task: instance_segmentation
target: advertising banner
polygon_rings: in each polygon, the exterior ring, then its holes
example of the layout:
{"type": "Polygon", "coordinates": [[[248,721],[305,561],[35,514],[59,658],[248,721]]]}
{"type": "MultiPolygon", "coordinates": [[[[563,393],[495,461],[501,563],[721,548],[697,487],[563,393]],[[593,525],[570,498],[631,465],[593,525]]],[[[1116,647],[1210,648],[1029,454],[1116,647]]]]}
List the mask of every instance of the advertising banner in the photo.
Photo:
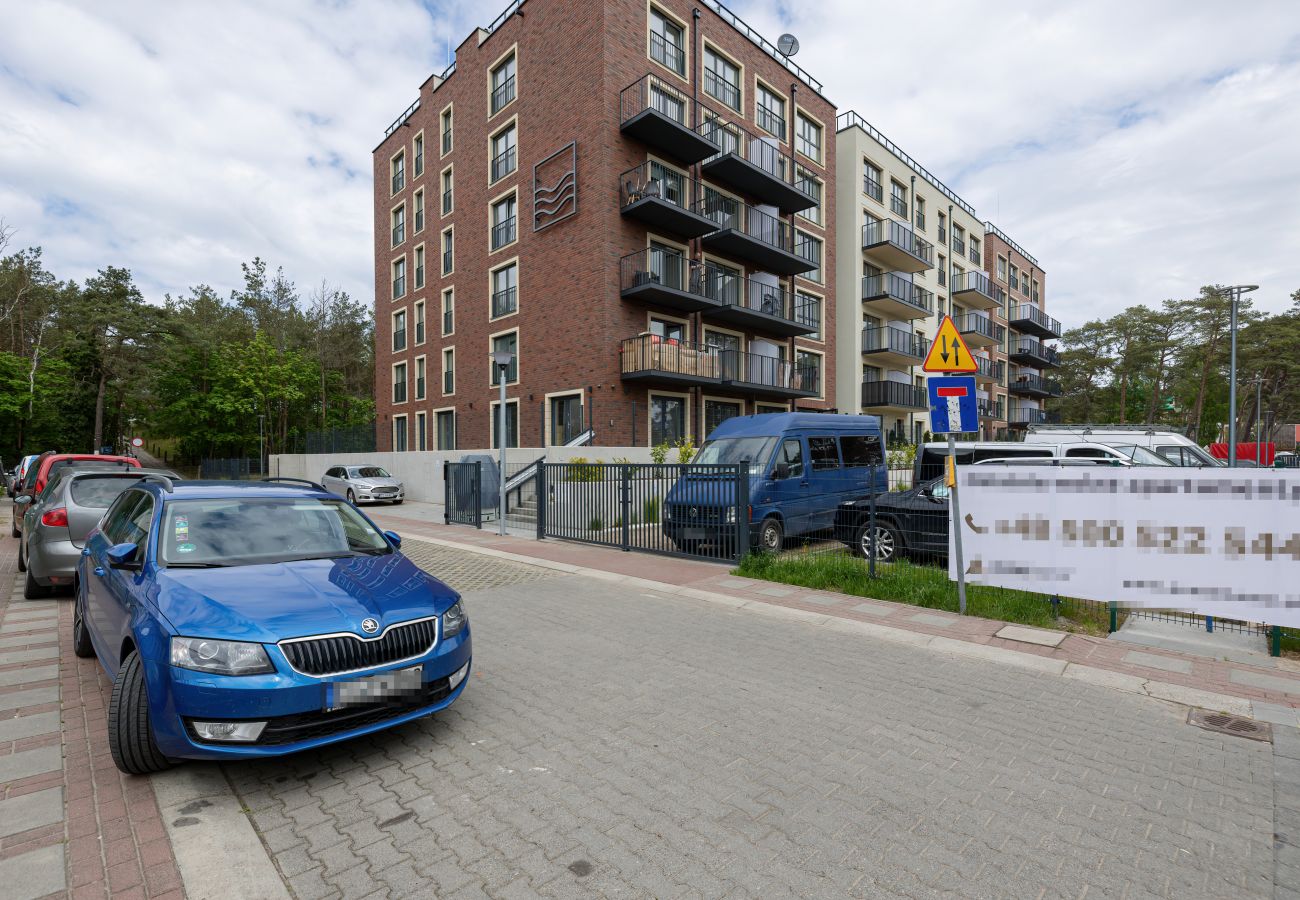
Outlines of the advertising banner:
{"type": "MultiPolygon", "coordinates": [[[[959,467],[962,514],[960,523],[968,582],[1139,607],[1171,609],[1282,626],[1300,627],[1300,475],[1285,470],[1136,468],[1130,469],[1032,469],[994,466],[959,467]]],[[[950,577],[956,579],[955,553],[949,552],[950,577]]]]}

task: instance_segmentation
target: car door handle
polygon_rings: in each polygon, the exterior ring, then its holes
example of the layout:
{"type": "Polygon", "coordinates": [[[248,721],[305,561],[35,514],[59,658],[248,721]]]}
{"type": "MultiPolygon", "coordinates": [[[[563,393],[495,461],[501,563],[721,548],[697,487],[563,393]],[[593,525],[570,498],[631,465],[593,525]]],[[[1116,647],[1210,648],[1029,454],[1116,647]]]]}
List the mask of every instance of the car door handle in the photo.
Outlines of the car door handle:
{"type": "Polygon", "coordinates": [[[107,574],[104,568],[100,566],[96,566],[93,571],[96,576],[103,577],[107,574]]]}

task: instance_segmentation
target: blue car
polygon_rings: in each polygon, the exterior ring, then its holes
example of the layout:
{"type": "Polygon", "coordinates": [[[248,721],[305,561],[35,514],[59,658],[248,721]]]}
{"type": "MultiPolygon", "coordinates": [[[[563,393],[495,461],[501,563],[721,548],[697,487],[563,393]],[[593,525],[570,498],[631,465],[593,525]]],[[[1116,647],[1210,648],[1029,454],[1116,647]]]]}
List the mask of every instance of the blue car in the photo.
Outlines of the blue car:
{"type": "Polygon", "coordinates": [[[471,630],[458,593],[417,567],[400,552],[400,537],[379,529],[350,503],[309,482],[180,482],[154,474],[122,493],[87,539],[75,576],[74,650],[79,657],[96,656],[114,682],[108,714],[109,743],[114,763],[128,775],[156,772],[181,759],[225,760],[275,756],[318,747],[404,723],[449,707],[464,689],[471,662],[471,630]]]}

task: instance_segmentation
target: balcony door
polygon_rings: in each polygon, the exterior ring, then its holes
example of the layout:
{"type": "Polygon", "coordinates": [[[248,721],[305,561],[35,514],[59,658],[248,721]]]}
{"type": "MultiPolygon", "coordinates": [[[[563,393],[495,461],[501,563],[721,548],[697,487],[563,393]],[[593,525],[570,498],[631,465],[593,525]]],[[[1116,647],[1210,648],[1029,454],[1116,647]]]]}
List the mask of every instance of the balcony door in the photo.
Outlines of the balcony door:
{"type": "Polygon", "coordinates": [[[674,205],[686,206],[684,194],[684,178],[682,174],[665,166],[658,162],[652,160],[650,167],[651,184],[647,193],[651,196],[658,196],[674,205]]]}
{"type": "Polygon", "coordinates": [[[652,241],[649,250],[649,266],[652,280],[667,287],[680,290],[685,288],[683,281],[683,270],[685,262],[679,251],[675,248],[661,243],[652,241]]]}

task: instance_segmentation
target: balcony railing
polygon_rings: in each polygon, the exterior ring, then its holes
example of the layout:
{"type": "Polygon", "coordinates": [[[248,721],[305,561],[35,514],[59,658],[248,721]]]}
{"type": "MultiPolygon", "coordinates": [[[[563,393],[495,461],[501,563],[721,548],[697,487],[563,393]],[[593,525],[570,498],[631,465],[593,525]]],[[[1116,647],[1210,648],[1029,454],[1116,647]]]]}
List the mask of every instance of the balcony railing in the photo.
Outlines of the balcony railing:
{"type": "Polygon", "coordinates": [[[862,382],[862,407],[882,407],[912,409],[924,409],[928,407],[928,401],[925,389],[907,383],[884,380],[862,382]]]}
{"type": "Polygon", "coordinates": [[[718,152],[718,147],[710,135],[716,115],[675,86],[654,74],[648,74],[622,90],[620,94],[620,129],[638,139],[663,150],[684,161],[693,163],[718,152]]]}
{"type": "Polygon", "coordinates": [[[1047,315],[1039,308],[1030,304],[1022,303],[1011,307],[1008,314],[1008,319],[1012,327],[1018,331],[1031,333],[1043,338],[1052,338],[1059,337],[1061,333],[1061,326],[1059,321],[1047,315]]]}
{"type": "Polygon", "coordinates": [[[924,230],[926,226],[926,214],[922,211],[918,210],[915,215],[915,224],[917,229],[924,230]]]}
{"type": "Polygon", "coordinates": [[[739,87],[726,80],[713,71],[705,70],[703,80],[704,92],[734,110],[740,108],[740,96],[739,87]]]}
{"type": "Polygon", "coordinates": [[[896,270],[912,272],[922,271],[933,266],[933,245],[917,235],[907,224],[890,219],[866,222],[862,231],[862,247],[869,251],[879,248],[882,255],[888,255],[896,270]]]}
{"type": "Polygon", "coordinates": [[[1018,361],[1025,361],[1042,366],[1059,367],[1059,357],[1057,351],[1036,339],[1022,337],[1016,340],[1012,341],[1007,354],[1018,361]]]}
{"type": "Polygon", "coordinates": [[[1012,408],[1008,421],[1011,426],[1024,426],[1034,424],[1045,424],[1059,422],[1060,418],[1059,412],[1020,406],[1012,408]]]}
{"type": "Polygon", "coordinates": [[[900,328],[887,325],[865,328],[863,332],[862,349],[864,354],[889,354],[923,360],[928,350],[925,340],[913,332],[900,328]]]}
{"type": "Polygon", "coordinates": [[[444,155],[452,151],[452,131],[449,129],[444,129],[441,135],[441,152],[444,155]]]}
{"type": "Polygon", "coordinates": [[[1009,379],[1007,388],[1013,392],[1030,395],[1039,395],[1049,397],[1059,397],[1063,393],[1060,383],[1053,379],[1047,379],[1037,374],[1028,372],[1017,372],[1009,379]]]}
{"type": "Polygon", "coordinates": [[[895,195],[891,195],[890,200],[890,208],[896,214],[905,217],[910,218],[908,211],[907,204],[905,200],[895,195]]]}
{"type": "Polygon", "coordinates": [[[981,337],[995,343],[1001,343],[1005,334],[1005,327],[992,321],[987,315],[968,314],[953,316],[954,323],[961,334],[981,337]]]}
{"type": "Polygon", "coordinates": [[[776,137],[784,139],[786,135],[786,121],[783,116],[764,106],[759,105],[756,110],[756,121],[758,126],[776,137]]]}
{"type": "Polygon", "coordinates": [[[762,136],[733,121],[727,121],[709,112],[700,132],[718,146],[719,152],[705,161],[703,171],[712,178],[729,183],[758,198],[778,206],[783,213],[798,212],[818,204],[817,195],[805,187],[806,176],[801,178],[794,160],[771,138],[762,136]]]}
{"type": "Polygon", "coordinates": [[[404,188],[405,184],[405,171],[400,169],[393,173],[391,181],[391,193],[396,194],[404,188]]]}
{"type": "Polygon", "coordinates": [[[454,310],[448,309],[443,311],[442,322],[442,331],[443,335],[451,335],[454,331],[454,310]]]}
{"type": "Polygon", "coordinates": [[[514,215],[493,226],[491,233],[491,248],[495,250],[514,242],[516,238],[516,227],[517,219],[514,215]]]}
{"type": "Polygon", "coordinates": [[[715,223],[718,230],[704,238],[705,244],[730,255],[740,257],[778,274],[790,275],[810,271],[818,267],[818,262],[796,252],[794,230],[788,222],[734,198],[717,193],[711,193],[705,198],[704,215],[715,223]]]}
{"type": "Polygon", "coordinates": [[[419,400],[425,398],[426,394],[426,381],[424,376],[417,376],[415,380],[415,399],[419,400]]]}
{"type": "Polygon", "coordinates": [[[685,51],[677,45],[668,41],[660,34],[654,32],[650,33],[650,54],[652,59],[669,69],[681,75],[685,75],[685,51]]]}
{"type": "Polygon", "coordinates": [[[425,323],[422,321],[417,321],[414,327],[415,331],[415,342],[418,346],[425,342],[425,323]]]}
{"type": "Polygon", "coordinates": [[[982,357],[975,357],[977,368],[977,378],[986,379],[1001,384],[1005,373],[1005,361],[982,357]]]}
{"type": "Polygon", "coordinates": [[[978,399],[977,404],[978,416],[981,418],[1004,419],[1004,406],[1001,400],[995,402],[987,399],[978,399]]]}
{"type": "Polygon", "coordinates": [[[764,389],[781,393],[812,395],[819,393],[819,370],[812,366],[799,366],[774,356],[768,356],[749,352],[718,348],[717,354],[722,382],[744,385],[752,389],[764,389]]]}
{"type": "Polygon", "coordinates": [[[392,343],[394,352],[398,352],[406,349],[407,343],[407,333],[405,327],[395,330],[393,333],[392,343]]]}
{"type": "Polygon", "coordinates": [[[779,358],[741,351],[663,338],[658,335],[645,334],[620,342],[620,371],[625,378],[646,378],[683,383],[727,383],[740,385],[763,392],[789,396],[816,395],[819,391],[819,374],[816,367],[800,367],[779,358]]]}
{"type": "Polygon", "coordinates": [[[952,295],[967,303],[978,302],[981,308],[1005,308],[1006,292],[982,271],[968,271],[954,275],[952,282],[952,295]]]}
{"type": "Polygon", "coordinates": [[[454,382],[455,380],[453,371],[446,371],[443,375],[443,393],[449,395],[454,393],[454,382]]]}
{"type": "Polygon", "coordinates": [[[491,114],[494,115],[515,99],[516,93],[516,77],[512,75],[495,87],[491,95],[491,114]]]}
{"type": "Polygon", "coordinates": [[[453,208],[453,189],[449,188],[442,193],[442,214],[445,215],[450,213],[453,208]]]}
{"type": "Polygon", "coordinates": [[[620,174],[620,208],[625,215],[633,216],[655,227],[666,228],[688,237],[698,237],[716,229],[714,221],[705,215],[704,199],[695,199],[703,193],[700,183],[648,162],[620,174]]]}
{"type": "Polygon", "coordinates": [[[415,210],[414,221],[414,231],[417,233],[423,230],[425,222],[423,205],[422,204],[415,210]]]}
{"type": "Polygon", "coordinates": [[[964,237],[958,236],[954,233],[952,248],[957,255],[965,255],[966,251],[966,246],[964,237]]]}
{"type": "Polygon", "coordinates": [[[916,318],[931,315],[934,309],[934,296],[932,292],[895,273],[883,273],[878,275],[864,276],[862,280],[862,297],[865,302],[891,301],[902,306],[894,311],[916,318]]]}
{"type": "Polygon", "coordinates": [[[514,313],[517,309],[517,288],[511,287],[493,293],[491,299],[492,318],[496,318],[514,313]]]}
{"type": "Polygon", "coordinates": [[[878,202],[883,202],[883,188],[880,182],[867,175],[863,175],[864,192],[878,202]]]}
{"type": "Polygon", "coordinates": [[[495,182],[515,171],[517,166],[517,149],[514,145],[504,150],[491,160],[491,182],[495,182]]]}
{"type": "Polygon", "coordinates": [[[977,248],[972,244],[968,255],[971,261],[977,264],[982,264],[982,258],[977,248]]]}

